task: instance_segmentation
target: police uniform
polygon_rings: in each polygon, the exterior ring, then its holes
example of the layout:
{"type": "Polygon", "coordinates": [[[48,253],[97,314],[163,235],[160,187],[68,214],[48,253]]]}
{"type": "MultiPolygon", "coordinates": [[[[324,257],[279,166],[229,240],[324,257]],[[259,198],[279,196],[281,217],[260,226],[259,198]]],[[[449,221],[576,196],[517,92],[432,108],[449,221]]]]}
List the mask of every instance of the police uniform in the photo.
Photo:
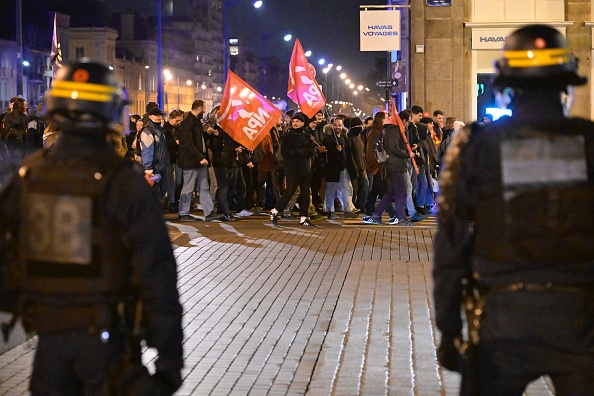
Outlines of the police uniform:
{"type": "Polygon", "coordinates": [[[439,231],[435,238],[434,283],[437,325],[443,334],[437,357],[445,368],[465,373],[459,353],[463,351],[461,310],[463,285],[461,279],[473,279],[481,296],[474,310],[480,317],[477,367],[472,367],[478,378],[471,390],[463,380],[460,394],[501,395],[521,395],[528,383],[546,374],[550,377],[558,395],[591,395],[594,387],[594,123],[583,119],[566,117],[559,97],[567,85],[582,85],[586,80],[576,75],[576,61],[567,49],[564,38],[554,29],[544,26],[528,26],[513,33],[506,42],[503,59],[496,65],[498,72],[493,85],[514,88],[513,116],[482,126],[475,124],[460,131],[448,150],[440,180],[442,195],[439,200],[439,231]]]}
{"type": "Polygon", "coordinates": [[[31,382],[31,395],[103,395],[124,394],[133,388],[139,394],[171,395],[181,384],[181,369],[183,365],[181,316],[182,312],[177,289],[177,269],[165,224],[141,169],[119,157],[106,139],[105,126],[119,116],[122,103],[121,92],[114,77],[106,66],[82,60],[61,69],[46,97],[48,115],[62,125],[62,137],[51,150],[36,153],[27,159],[0,198],[0,222],[3,226],[0,261],[7,287],[19,293],[20,312],[25,328],[39,335],[31,382]],[[160,354],[156,362],[156,374],[151,378],[140,362],[140,342],[142,338],[160,354]]]}

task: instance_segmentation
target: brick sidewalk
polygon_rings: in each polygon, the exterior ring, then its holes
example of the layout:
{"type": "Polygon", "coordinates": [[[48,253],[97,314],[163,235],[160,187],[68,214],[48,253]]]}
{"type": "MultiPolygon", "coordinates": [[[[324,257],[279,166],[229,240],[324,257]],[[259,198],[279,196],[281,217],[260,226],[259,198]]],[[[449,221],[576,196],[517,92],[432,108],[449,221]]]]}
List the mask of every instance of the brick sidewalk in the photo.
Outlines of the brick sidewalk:
{"type": "MultiPolygon", "coordinates": [[[[254,219],[232,223],[170,223],[179,269],[179,287],[184,308],[185,359],[184,384],[176,395],[305,395],[457,395],[458,375],[441,370],[436,362],[435,347],[439,336],[434,328],[433,316],[431,266],[434,225],[429,219],[415,227],[342,225],[338,222],[323,220],[315,222],[321,227],[300,227],[295,220],[282,221],[279,227],[254,219]]],[[[27,385],[35,343],[34,339],[0,355],[0,395],[27,395],[27,385]]],[[[528,395],[552,395],[544,380],[539,380],[529,387],[528,395]]],[[[143,357],[147,363],[155,358],[154,351],[146,351],[143,357]]]]}

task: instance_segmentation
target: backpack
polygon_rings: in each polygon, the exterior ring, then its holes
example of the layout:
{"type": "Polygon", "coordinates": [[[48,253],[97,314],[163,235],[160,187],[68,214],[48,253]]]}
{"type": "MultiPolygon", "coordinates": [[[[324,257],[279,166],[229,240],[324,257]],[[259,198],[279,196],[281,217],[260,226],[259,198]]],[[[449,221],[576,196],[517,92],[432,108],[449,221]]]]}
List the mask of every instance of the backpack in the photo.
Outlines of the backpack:
{"type": "Polygon", "coordinates": [[[384,132],[382,129],[382,132],[378,134],[374,141],[374,148],[377,158],[377,159],[380,164],[384,164],[387,160],[388,159],[388,155],[385,150],[383,144],[384,132]]]}

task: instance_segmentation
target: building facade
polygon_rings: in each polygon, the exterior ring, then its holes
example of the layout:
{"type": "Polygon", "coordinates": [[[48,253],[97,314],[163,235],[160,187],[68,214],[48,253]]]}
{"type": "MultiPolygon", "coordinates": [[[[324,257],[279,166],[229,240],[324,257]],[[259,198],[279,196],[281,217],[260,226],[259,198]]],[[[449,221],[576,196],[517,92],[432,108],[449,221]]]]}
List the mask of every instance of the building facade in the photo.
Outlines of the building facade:
{"type": "Polygon", "coordinates": [[[594,116],[593,89],[594,67],[591,59],[594,54],[594,3],[590,0],[475,0],[453,1],[451,6],[441,7],[428,7],[425,0],[411,0],[410,15],[411,37],[408,44],[411,66],[409,92],[409,104],[418,104],[430,111],[438,109],[463,121],[475,120],[496,105],[495,96],[490,83],[494,71],[493,64],[501,55],[505,39],[512,31],[526,24],[536,23],[548,25],[557,29],[565,35],[571,50],[579,59],[579,73],[589,77],[588,85],[576,88],[574,92],[575,97],[570,115],[590,118],[594,116]]]}

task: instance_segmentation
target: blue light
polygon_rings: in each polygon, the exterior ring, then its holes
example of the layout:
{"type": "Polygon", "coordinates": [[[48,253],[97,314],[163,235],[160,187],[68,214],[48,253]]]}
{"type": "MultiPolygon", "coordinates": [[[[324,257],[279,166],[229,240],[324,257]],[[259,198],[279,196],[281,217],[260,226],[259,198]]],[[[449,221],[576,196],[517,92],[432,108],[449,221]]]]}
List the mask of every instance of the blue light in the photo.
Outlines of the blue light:
{"type": "Polygon", "coordinates": [[[22,63],[24,67],[26,67],[30,66],[30,63],[28,61],[24,60],[22,63]]]}
{"type": "Polygon", "coordinates": [[[325,64],[325,60],[326,59],[322,58],[318,61],[319,65],[323,65],[325,64]]]}
{"type": "Polygon", "coordinates": [[[260,0],[253,2],[253,6],[258,9],[259,8],[263,5],[263,1],[260,0]]]}
{"type": "Polygon", "coordinates": [[[310,57],[312,55],[312,51],[309,50],[305,52],[305,56],[308,57],[310,57]]]}

